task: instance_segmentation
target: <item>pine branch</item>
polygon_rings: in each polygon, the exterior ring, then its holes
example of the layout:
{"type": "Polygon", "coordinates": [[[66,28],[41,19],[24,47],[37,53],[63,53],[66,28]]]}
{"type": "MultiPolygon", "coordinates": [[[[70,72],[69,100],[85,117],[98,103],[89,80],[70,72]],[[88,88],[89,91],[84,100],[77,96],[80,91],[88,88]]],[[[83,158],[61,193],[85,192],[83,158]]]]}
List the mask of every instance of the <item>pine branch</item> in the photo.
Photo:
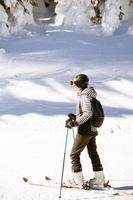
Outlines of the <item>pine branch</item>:
{"type": "Polygon", "coordinates": [[[28,10],[23,3],[23,1],[21,0],[17,0],[22,7],[24,8],[24,12],[28,14],[30,14],[28,10]]]}
{"type": "Polygon", "coordinates": [[[6,3],[5,5],[4,0],[1,0],[0,3],[3,7],[8,15],[10,11],[10,8],[6,6],[6,3]]]}

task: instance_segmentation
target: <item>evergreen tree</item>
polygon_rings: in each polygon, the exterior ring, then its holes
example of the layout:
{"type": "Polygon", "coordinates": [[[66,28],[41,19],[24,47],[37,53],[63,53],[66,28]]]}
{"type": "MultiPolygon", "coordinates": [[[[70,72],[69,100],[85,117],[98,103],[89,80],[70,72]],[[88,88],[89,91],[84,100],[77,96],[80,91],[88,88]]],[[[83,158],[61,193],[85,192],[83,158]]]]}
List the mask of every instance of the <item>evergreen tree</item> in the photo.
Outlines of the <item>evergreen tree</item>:
{"type": "Polygon", "coordinates": [[[0,0],[0,9],[1,15],[7,15],[7,19],[5,16],[2,20],[0,18],[0,27],[2,28],[6,26],[8,28],[8,32],[13,32],[18,30],[22,27],[27,23],[33,22],[32,11],[32,6],[30,1],[28,0],[0,0]],[[4,12],[5,10],[5,14],[4,12]]]}

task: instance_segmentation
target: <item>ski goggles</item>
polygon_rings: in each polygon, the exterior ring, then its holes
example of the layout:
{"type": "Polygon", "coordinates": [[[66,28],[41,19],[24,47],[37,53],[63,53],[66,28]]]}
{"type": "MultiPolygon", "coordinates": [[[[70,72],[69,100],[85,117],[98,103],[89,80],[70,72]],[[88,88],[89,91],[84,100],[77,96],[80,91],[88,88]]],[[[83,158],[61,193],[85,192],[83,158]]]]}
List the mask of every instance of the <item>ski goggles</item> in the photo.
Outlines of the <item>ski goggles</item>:
{"type": "Polygon", "coordinates": [[[75,80],[70,80],[69,82],[70,86],[74,86],[75,84],[75,80]]]}
{"type": "Polygon", "coordinates": [[[74,81],[72,80],[69,81],[70,86],[73,86],[74,85],[74,81]]]}

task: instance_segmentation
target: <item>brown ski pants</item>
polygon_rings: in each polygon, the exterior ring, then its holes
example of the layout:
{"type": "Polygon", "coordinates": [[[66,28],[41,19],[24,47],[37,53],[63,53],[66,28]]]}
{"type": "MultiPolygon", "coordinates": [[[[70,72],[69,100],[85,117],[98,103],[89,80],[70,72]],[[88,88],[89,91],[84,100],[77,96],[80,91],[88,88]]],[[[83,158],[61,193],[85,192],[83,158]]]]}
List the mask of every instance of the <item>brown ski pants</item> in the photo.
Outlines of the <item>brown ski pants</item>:
{"type": "Polygon", "coordinates": [[[93,171],[99,171],[103,170],[103,168],[97,151],[96,138],[96,136],[94,136],[86,134],[82,135],[77,133],[76,138],[75,136],[74,144],[73,144],[70,156],[71,157],[72,171],[74,172],[78,172],[82,171],[82,168],[80,160],[80,155],[82,151],[83,151],[86,146],[87,148],[88,154],[91,160],[92,164],[93,171]]]}

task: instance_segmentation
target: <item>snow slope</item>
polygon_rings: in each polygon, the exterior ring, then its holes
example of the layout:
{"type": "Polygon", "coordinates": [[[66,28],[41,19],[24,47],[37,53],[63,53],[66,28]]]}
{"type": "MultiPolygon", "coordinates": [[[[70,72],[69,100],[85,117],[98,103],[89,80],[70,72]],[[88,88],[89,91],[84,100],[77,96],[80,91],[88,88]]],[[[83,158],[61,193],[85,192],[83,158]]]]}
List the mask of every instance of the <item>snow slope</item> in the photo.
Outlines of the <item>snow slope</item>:
{"type": "MultiPolygon", "coordinates": [[[[98,27],[91,26],[89,30],[83,27],[80,29],[73,27],[35,26],[7,38],[0,39],[0,125],[0,199],[5,200],[43,200],[58,199],[59,189],[36,187],[31,187],[22,182],[22,177],[26,176],[37,182],[43,182],[44,176],[47,175],[59,181],[60,180],[64,147],[66,132],[64,125],[68,112],[75,112],[76,95],[67,82],[77,73],[86,73],[90,78],[90,85],[94,86],[104,107],[106,116],[104,125],[99,130],[99,135],[97,138],[99,152],[104,168],[106,179],[110,179],[112,186],[121,188],[122,196],[113,196],[94,191],[86,192],[63,190],[62,199],[66,200],[107,199],[133,199],[133,159],[132,155],[133,151],[132,146],[133,136],[132,132],[133,124],[133,106],[132,102],[133,96],[133,58],[132,54],[133,50],[133,37],[126,34],[127,30],[126,26],[121,27],[111,36],[105,36],[98,27]]],[[[81,159],[83,166],[83,172],[86,179],[93,178],[93,172],[86,151],[83,151],[81,159]]],[[[71,176],[70,162],[69,155],[73,139],[72,135],[70,130],[69,136],[66,159],[64,179],[71,176]]]]}

